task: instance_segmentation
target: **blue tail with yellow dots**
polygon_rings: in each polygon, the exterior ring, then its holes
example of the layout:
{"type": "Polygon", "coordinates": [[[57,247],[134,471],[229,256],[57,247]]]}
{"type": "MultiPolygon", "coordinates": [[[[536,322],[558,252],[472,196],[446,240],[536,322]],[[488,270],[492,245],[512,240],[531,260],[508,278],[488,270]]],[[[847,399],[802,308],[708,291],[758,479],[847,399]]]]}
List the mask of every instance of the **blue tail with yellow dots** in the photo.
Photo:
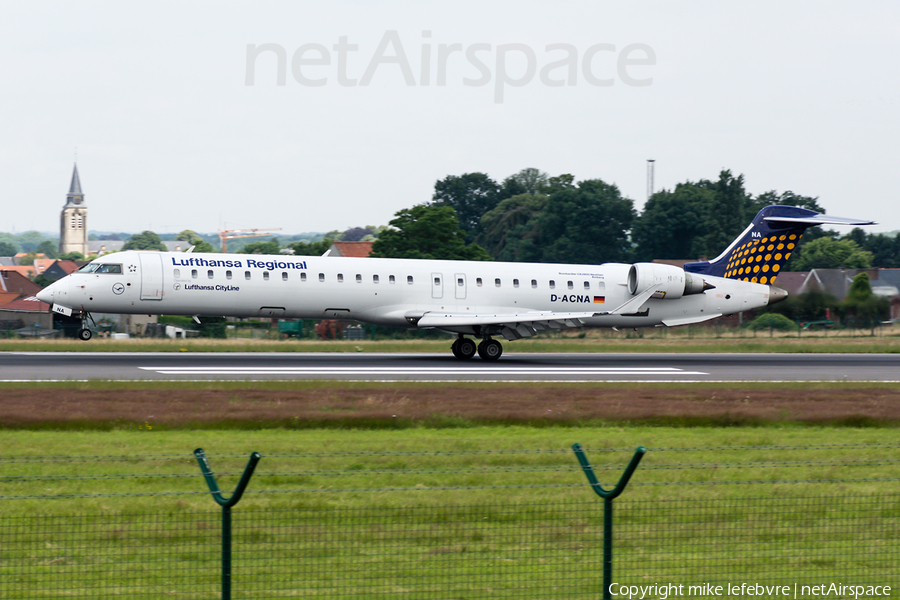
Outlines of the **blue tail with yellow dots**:
{"type": "Polygon", "coordinates": [[[687,263],[683,269],[688,272],[766,284],[772,284],[796,247],[802,235],[809,227],[826,224],[845,225],[872,225],[873,221],[828,216],[814,211],[792,206],[769,206],[762,209],[750,224],[721,255],[710,261],[687,263]]]}

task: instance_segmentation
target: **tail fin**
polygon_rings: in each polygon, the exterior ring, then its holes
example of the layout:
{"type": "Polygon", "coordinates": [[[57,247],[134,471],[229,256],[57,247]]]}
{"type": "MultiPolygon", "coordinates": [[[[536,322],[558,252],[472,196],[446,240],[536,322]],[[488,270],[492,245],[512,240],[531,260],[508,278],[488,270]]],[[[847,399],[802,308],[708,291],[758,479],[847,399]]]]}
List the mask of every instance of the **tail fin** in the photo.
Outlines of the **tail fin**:
{"type": "Polygon", "coordinates": [[[848,225],[872,225],[874,221],[868,221],[829,216],[805,209],[791,206],[769,206],[762,209],[747,228],[737,237],[721,255],[710,261],[687,263],[683,269],[688,272],[769,284],[773,283],[778,274],[791,255],[805,230],[810,227],[825,224],[848,225]]]}

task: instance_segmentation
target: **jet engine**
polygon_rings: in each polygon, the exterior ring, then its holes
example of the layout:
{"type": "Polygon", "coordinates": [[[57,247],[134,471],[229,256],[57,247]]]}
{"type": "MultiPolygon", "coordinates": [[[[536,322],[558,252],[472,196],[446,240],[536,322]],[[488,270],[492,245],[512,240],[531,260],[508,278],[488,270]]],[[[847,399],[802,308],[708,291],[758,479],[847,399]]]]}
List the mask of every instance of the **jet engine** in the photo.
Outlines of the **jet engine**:
{"type": "Polygon", "coordinates": [[[652,287],[655,288],[655,292],[649,297],[657,299],[677,299],[687,295],[699,294],[714,287],[696,274],[689,273],[680,268],[670,265],[654,263],[637,263],[630,266],[627,278],[627,288],[630,294],[637,295],[652,287]]]}

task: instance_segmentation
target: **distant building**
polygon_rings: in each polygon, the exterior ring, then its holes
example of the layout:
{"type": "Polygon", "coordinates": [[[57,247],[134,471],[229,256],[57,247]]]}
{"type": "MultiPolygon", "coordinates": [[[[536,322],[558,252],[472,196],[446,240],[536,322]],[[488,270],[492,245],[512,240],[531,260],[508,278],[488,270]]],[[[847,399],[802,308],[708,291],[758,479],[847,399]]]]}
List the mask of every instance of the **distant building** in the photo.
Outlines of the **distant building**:
{"type": "Polygon", "coordinates": [[[324,255],[325,256],[356,257],[368,257],[372,250],[373,241],[359,241],[355,242],[335,241],[324,255]]]}
{"type": "Polygon", "coordinates": [[[87,257],[88,251],[87,208],[84,202],[84,196],[81,187],[77,164],[75,164],[69,191],[66,198],[66,202],[61,214],[59,250],[60,254],[72,252],[78,252],[87,257]]]}
{"type": "Polygon", "coordinates": [[[45,277],[51,281],[56,281],[78,270],[87,261],[57,260],[49,267],[43,273],[45,277]]]}

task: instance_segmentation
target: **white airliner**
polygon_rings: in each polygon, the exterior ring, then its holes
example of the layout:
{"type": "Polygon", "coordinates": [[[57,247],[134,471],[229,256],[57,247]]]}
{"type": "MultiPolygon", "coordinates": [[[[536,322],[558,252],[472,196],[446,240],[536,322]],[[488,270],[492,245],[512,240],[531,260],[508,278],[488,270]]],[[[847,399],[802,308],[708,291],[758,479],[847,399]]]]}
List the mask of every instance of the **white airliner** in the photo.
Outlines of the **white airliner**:
{"type": "Polygon", "coordinates": [[[674,326],[695,323],[772,304],[787,297],[787,292],[772,284],[806,228],[818,224],[865,225],[873,222],[833,217],[794,207],[769,206],[761,211],[747,229],[715,260],[678,266],[653,263],[588,265],[435,260],[244,255],[127,251],[105,255],[42,290],[37,296],[59,314],[82,317],[81,340],[92,337],[86,325],[90,312],[234,317],[350,319],[381,325],[442,330],[459,335],[450,348],[457,359],[471,359],[477,352],[483,360],[496,361],[504,351],[494,335],[513,341],[542,331],[585,326],[608,327],[674,326]],[[467,335],[482,339],[479,345],[467,335]]]}

